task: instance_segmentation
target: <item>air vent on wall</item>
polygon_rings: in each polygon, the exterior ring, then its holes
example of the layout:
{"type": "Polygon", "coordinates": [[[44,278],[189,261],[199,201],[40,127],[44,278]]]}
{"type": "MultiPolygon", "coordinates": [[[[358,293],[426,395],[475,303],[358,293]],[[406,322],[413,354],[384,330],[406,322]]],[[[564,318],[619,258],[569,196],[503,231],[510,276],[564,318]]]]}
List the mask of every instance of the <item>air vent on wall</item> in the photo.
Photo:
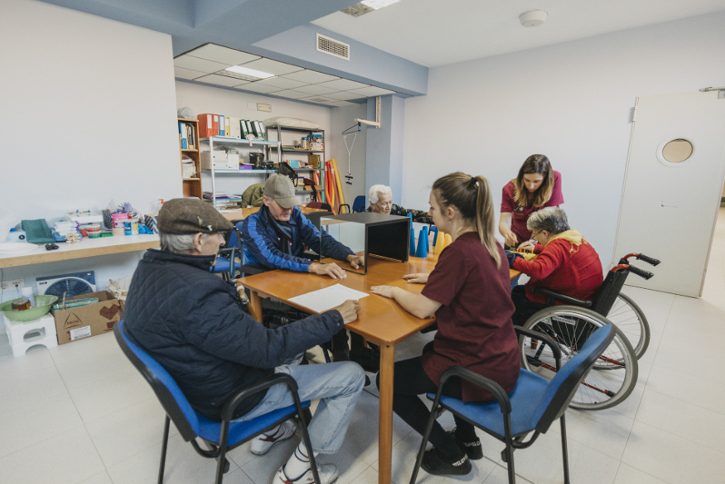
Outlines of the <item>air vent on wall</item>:
{"type": "Polygon", "coordinates": [[[321,34],[317,33],[317,51],[328,54],[346,60],[350,60],[350,48],[349,44],[343,43],[341,42],[321,34]]]}

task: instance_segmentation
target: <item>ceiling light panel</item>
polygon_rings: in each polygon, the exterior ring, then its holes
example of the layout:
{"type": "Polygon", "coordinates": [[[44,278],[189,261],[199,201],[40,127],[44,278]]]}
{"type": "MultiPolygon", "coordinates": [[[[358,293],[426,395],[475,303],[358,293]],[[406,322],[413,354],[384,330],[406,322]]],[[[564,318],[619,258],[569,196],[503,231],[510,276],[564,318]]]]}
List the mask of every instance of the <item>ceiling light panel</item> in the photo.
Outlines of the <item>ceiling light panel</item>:
{"type": "Polygon", "coordinates": [[[314,96],[302,99],[303,101],[310,102],[318,104],[329,105],[327,106],[333,105],[336,101],[332,99],[328,98],[324,96],[314,96]]]}
{"type": "Polygon", "coordinates": [[[294,73],[283,75],[284,78],[296,80],[304,83],[313,84],[331,81],[339,79],[339,77],[329,75],[309,70],[303,70],[294,73]]]}
{"type": "Polygon", "coordinates": [[[218,74],[227,75],[252,81],[274,77],[274,74],[259,70],[250,68],[246,66],[233,65],[226,68],[218,74]]]}
{"type": "Polygon", "coordinates": [[[235,65],[247,63],[261,58],[258,56],[214,44],[207,44],[187,53],[193,56],[229,65],[235,65]]]}
{"type": "Polygon", "coordinates": [[[208,83],[227,87],[231,87],[246,83],[246,81],[231,77],[213,74],[211,74],[196,79],[196,81],[208,83]]]}
{"type": "Polygon", "coordinates": [[[192,80],[205,75],[205,73],[176,66],[175,66],[174,70],[176,79],[177,78],[192,80]]]}
{"type": "Polygon", "coordinates": [[[300,67],[264,58],[263,58],[244,64],[244,67],[248,67],[254,69],[278,75],[286,74],[301,70],[300,67]]]}
{"type": "Polygon", "coordinates": [[[401,0],[361,0],[360,4],[361,3],[375,10],[386,7],[399,2],[401,0]]]}
{"type": "Polygon", "coordinates": [[[359,89],[366,87],[370,87],[369,85],[345,79],[337,79],[337,80],[325,82],[320,84],[319,85],[342,91],[346,90],[359,89]]]}
{"type": "Polygon", "coordinates": [[[223,69],[228,65],[195,57],[188,54],[186,54],[173,60],[175,66],[200,72],[206,74],[210,74],[223,69]]]}

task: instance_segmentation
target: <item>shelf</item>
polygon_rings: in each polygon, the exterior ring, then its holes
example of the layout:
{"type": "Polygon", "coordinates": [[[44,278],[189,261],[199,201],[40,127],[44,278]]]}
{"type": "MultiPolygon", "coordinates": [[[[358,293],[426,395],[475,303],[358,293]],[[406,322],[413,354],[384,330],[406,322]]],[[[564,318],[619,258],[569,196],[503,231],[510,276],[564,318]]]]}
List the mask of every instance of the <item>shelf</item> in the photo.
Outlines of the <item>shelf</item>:
{"type": "MultiPolygon", "coordinates": [[[[215,169],[214,172],[216,174],[230,174],[232,175],[237,174],[244,175],[248,174],[252,175],[267,174],[272,174],[277,172],[277,170],[256,169],[246,170],[221,169],[215,169]]],[[[206,169],[206,168],[202,171],[211,173],[211,169],[206,169]]]]}
{"type": "Polygon", "coordinates": [[[201,138],[201,142],[205,143],[209,143],[211,139],[215,143],[225,144],[240,145],[247,145],[252,146],[256,145],[261,146],[267,146],[276,147],[279,145],[279,141],[256,140],[248,140],[239,138],[223,137],[216,136],[211,138],[201,138]]]}
{"type": "Polygon", "coordinates": [[[193,153],[198,152],[198,149],[194,148],[189,148],[185,149],[181,149],[182,153],[191,152],[193,153]]]}
{"type": "Polygon", "coordinates": [[[197,177],[192,177],[190,178],[183,178],[183,181],[198,181],[202,179],[197,177]]]}
{"type": "Polygon", "coordinates": [[[284,126],[278,125],[271,125],[266,127],[269,129],[278,129],[289,131],[304,132],[308,133],[319,132],[323,132],[324,130],[322,128],[314,129],[295,127],[284,126]]]}
{"type": "MultiPolygon", "coordinates": [[[[280,149],[284,153],[294,153],[315,154],[319,154],[324,153],[324,150],[307,150],[292,148],[284,148],[284,147],[280,149]]],[[[272,145],[271,149],[276,151],[277,147],[272,145]]]]}

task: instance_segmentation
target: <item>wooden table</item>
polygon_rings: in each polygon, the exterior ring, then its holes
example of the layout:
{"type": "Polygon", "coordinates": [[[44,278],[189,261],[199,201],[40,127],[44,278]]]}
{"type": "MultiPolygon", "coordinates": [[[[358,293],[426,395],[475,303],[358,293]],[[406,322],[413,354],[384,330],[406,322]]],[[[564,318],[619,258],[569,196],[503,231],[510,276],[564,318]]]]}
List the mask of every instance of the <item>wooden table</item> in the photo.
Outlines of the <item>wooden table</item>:
{"type": "Polygon", "coordinates": [[[43,245],[30,247],[28,252],[17,255],[5,256],[0,256],[0,268],[6,268],[85,258],[146,250],[152,248],[159,248],[159,235],[136,235],[134,236],[118,236],[93,239],[87,238],[75,243],[58,243],[58,250],[46,251],[43,245]]]}
{"type": "MultiPolygon", "coordinates": [[[[391,483],[392,463],[392,448],[394,361],[395,345],[433,323],[434,319],[419,319],[404,310],[394,300],[372,294],[360,300],[360,310],[358,320],[345,326],[347,329],[378,345],[380,350],[379,427],[379,483],[387,484],[391,483]]],[[[251,290],[250,313],[258,322],[262,320],[261,296],[274,297],[305,312],[314,313],[309,309],[289,302],[290,298],[339,283],[356,290],[371,293],[370,286],[384,284],[397,286],[420,293],[424,285],[404,282],[402,275],[414,272],[431,272],[437,260],[432,255],[429,259],[412,258],[406,263],[370,259],[366,275],[348,272],[347,278],[341,281],[317,275],[276,270],[242,278],[239,282],[251,290]]]]}

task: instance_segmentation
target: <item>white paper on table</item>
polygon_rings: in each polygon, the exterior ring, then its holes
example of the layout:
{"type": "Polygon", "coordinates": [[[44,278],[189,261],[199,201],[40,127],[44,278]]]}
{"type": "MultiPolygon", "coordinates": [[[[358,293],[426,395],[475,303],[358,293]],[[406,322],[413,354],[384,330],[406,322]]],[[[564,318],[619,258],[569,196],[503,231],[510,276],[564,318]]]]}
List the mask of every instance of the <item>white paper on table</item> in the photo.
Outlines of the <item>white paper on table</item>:
{"type": "Polygon", "coordinates": [[[334,285],[321,289],[302,294],[289,299],[290,302],[310,309],[316,312],[321,313],[334,307],[338,306],[348,299],[357,300],[367,296],[370,294],[349,288],[340,284],[334,284],[334,285]]]}

